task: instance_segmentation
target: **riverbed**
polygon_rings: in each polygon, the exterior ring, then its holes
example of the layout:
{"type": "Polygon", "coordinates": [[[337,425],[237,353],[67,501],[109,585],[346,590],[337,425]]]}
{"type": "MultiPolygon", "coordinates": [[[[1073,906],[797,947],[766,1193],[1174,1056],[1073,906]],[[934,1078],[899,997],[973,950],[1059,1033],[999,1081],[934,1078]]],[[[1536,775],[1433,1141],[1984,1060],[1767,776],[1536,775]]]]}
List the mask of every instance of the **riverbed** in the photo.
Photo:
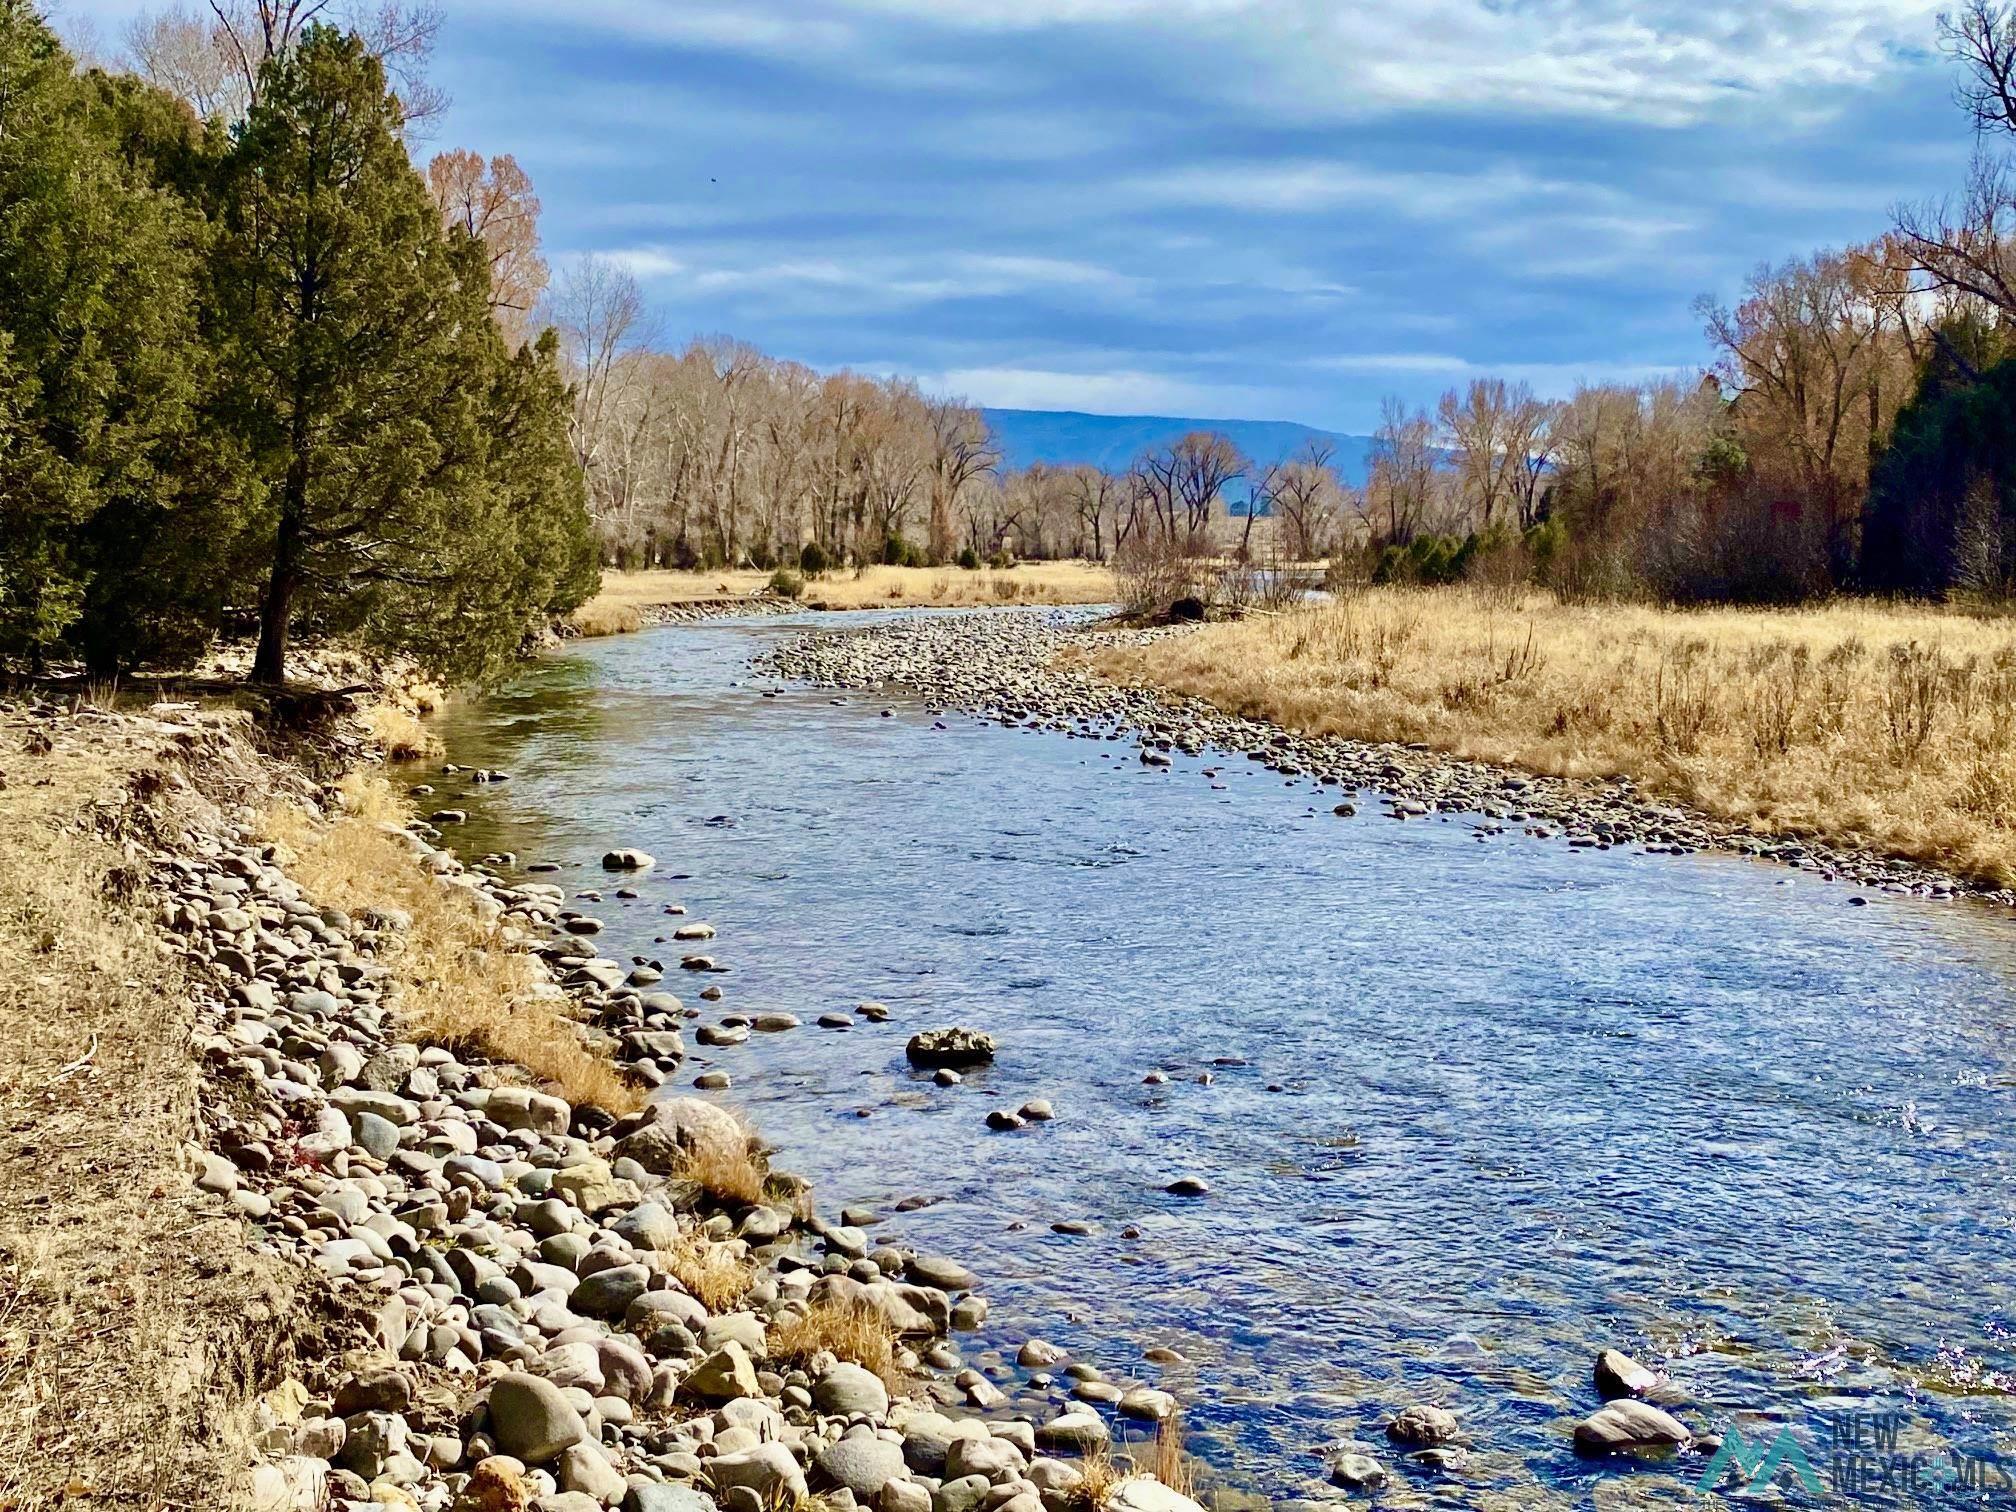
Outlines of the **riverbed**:
{"type": "MultiPolygon", "coordinates": [[[[1819,1463],[1831,1411],[1901,1410],[1914,1450],[1983,1449],[2016,1461],[2016,1264],[2016,937],[2004,911],[1873,894],[1741,858],[1575,848],[1449,814],[1405,822],[1331,814],[1337,795],[1218,751],[1144,767],[1131,745],[1004,727],[890,694],[841,696],[752,674],[750,660],[810,620],[714,621],[571,645],[440,722],[451,762],[509,772],[499,786],[428,779],[471,819],[450,837],[462,853],[558,862],[568,891],[598,891],[604,954],[660,960],[689,1007],[798,1015],[803,1027],[689,1057],[680,1081],[717,1066],[786,1167],[813,1178],[823,1211],[867,1205],[902,1242],[957,1256],[985,1276],[994,1317],[968,1355],[1040,1335],[1122,1378],[1163,1384],[1183,1401],[1192,1447],[1229,1483],[1281,1498],[1321,1495],[1323,1444],[1368,1441],[1399,1405],[1435,1401],[1462,1419],[1468,1468],[1434,1476],[1384,1448],[1396,1505],[1586,1505],[1598,1487],[1653,1496],[1694,1481],[1700,1457],[1634,1466],[1578,1459],[1566,1429],[1597,1405],[1588,1370],[1598,1348],[1620,1346],[1667,1373],[1694,1430],[1796,1428],[1819,1463]],[[909,1033],[955,1022],[990,1030],[1003,1045],[997,1065],[943,1089],[904,1064],[909,1033]],[[674,925],[711,922],[721,975],[680,974],[674,925]],[[628,901],[596,863],[617,844],[659,858],[628,901]],[[866,999],[890,1005],[890,1023],[826,1031],[814,1019],[866,999]],[[997,1134],[985,1115],[1049,1098],[1056,1120],[997,1134]],[[1209,1184],[1201,1199],[1163,1191],[1179,1175],[1209,1184]],[[1143,1362],[1152,1345],[1180,1352],[1181,1366],[1143,1362]]],[[[879,617],[818,615],[821,631],[879,617]]]]}

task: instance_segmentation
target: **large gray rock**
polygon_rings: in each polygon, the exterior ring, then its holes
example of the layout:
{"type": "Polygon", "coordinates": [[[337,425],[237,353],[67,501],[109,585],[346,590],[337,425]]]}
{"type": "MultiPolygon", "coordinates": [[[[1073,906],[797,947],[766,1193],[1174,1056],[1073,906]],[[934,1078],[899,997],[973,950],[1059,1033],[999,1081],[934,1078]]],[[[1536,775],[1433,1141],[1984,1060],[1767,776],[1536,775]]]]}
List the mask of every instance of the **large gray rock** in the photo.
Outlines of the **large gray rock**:
{"type": "Polygon", "coordinates": [[[642,850],[625,848],[608,851],[602,858],[602,864],[605,869],[619,871],[643,871],[655,867],[655,858],[642,850]]]}
{"type": "Polygon", "coordinates": [[[808,1491],[803,1473],[789,1449],[784,1444],[772,1442],[741,1452],[717,1456],[708,1463],[708,1473],[717,1496],[739,1487],[750,1489],[766,1504],[791,1504],[804,1499],[808,1491]]]}
{"type": "Polygon", "coordinates": [[[1642,1397],[1659,1384],[1658,1374],[1621,1351],[1606,1348],[1597,1357],[1593,1370],[1595,1386],[1606,1400],[1627,1397],[1642,1397]]]}
{"type": "Polygon", "coordinates": [[[674,1214],[656,1202],[647,1201],[636,1206],[611,1225],[612,1230],[635,1250],[670,1250],[679,1246],[681,1231],[674,1214]]]}
{"type": "Polygon", "coordinates": [[[556,1478],[562,1490],[582,1493],[605,1505],[612,1505],[621,1499],[628,1489],[625,1477],[615,1468],[599,1445],[583,1442],[561,1451],[556,1464],[556,1478]]]}
{"type": "Polygon", "coordinates": [[[635,1480],[630,1483],[621,1504],[622,1512],[719,1512],[713,1498],[690,1486],[667,1483],[657,1483],[635,1480]]]}
{"type": "Polygon", "coordinates": [[[922,1031],[912,1036],[906,1046],[906,1055],[911,1064],[923,1067],[960,1067],[981,1065],[993,1062],[999,1046],[992,1035],[971,1028],[955,1026],[922,1031]]]}
{"type": "Polygon", "coordinates": [[[916,1473],[936,1478],[944,1475],[950,1446],[954,1441],[971,1437],[986,1438],[989,1434],[985,1423],[972,1419],[954,1420],[938,1412],[913,1413],[903,1424],[903,1450],[906,1461],[916,1473]]]}
{"type": "Polygon", "coordinates": [[[1095,1411],[1075,1410],[1064,1413],[1048,1422],[1037,1426],[1035,1433],[1036,1442],[1042,1447],[1068,1449],[1084,1452],[1096,1449],[1110,1441],[1110,1431],[1102,1418],[1095,1411]]]}
{"type": "Polygon", "coordinates": [[[1349,1490],[1370,1490],[1383,1486],[1388,1478],[1385,1468],[1362,1446],[1350,1443],[1330,1445],[1324,1452],[1325,1466],[1332,1483],[1349,1490]]]}
{"type": "Polygon", "coordinates": [[[941,1256],[918,1255],[911,1257],[906,1266],[906,1272],[910,1279],[922,1285],[948,1291],[970,1290],[979,1284],[974,1273],[956,1261],[941,1256]]]}
{"type": "Polygon", "coordinates": [[[619,1121],[610,1131],[615,1140],[614,1156],[632,1159],[649,1172],[661,1175],[675,1174],[683,1169],[692,1155],[704,1149],[738,1153],[747,1147],[747,1133],[730,1114],[713,1104],[690,1098],[669,1098],[654,1102],[641,1112],[619,1121]]]}
{"type": "Polygon", "coordinates": [[[570,1305],[574,1310],[598,1318],[615,1319],[623,1316],[630,1303],[645,1292],[650,1280],[650,1270],[638,1264],[616,1266],[597,1272],[581,1281],[571,1294],[570,1305]]]}
{"type": "Polygon", "coordinates": [[[573,1112],[565,1100],[522,1087],[504,1087],[491,1090],[483,1106],[484,1115],[507,1130],[528,1129],[538,1133],[557,1135],[567,1133],[573,1112]]]}
{"type": "Polygon", "coordinates": [[[836,1365],[817,1380],[812,1389],[815,1404],[821,1412],[831,1416],[862,1414],[879,1417],[888,1411],[889,1399],[886,1387],[875,1374],[856,1364],[843,1362],[836,1365]]]}
{"type": "Polygon", "coordinates": [[[531,1464],[543,1463],[586,1438],[584,1423],[556,1385],[528,1374],[511,1374],[500,1379],[492,1386],[488,1402],[488,1413],[493,1436],[502,1452],[531,1464]]]}
{"type": "Polygon", "coordinates": [[[1576,1425],[1573,1434],[1576,1449],[1589,1454],[1605,1454],[1685,1445],[1693,1437],[1684,1425],[1663,1410],[1632,1398],[1624,1398],[1610,1403],[1576,1425]]]}
{"type": "Polygon", "coordinates": [[[819,1453],[815,1464],[823,1478],[852,1492],[859,1501],[867,1502],[875,1499],[888,1482],[906,1473],[904,1454],[899,1445],[865,1434],[857,1433],[828,1446],[819,1453]]]}
{"type": "Polygon", "coordinates": [[[1458,1422],[1454,1415],[1444,1408],[1425,1404],[1417,1404],[1403,1408],[1386,1426],[1387,1437],[1397,1443],[1419,1448],[1431,1448],[1451,1442],[1458,1437],[1460,1430],[1458,1422]]]}
{"type": "Polygon", "coordinates": [[[1027,1467],[1027,1459],[1013,1442],[990,1435],[954,1439],[947,1447],[944,1475],[948,1479],[957,1479],[976,1474],[984,1476],[994,1484],[1020,1476],[1027,1467]]]}
{"type": "Polygon", "coordinates": [[[1196,1501],[1146,1475],[1129,1476],[1113,1489],[1105,1503],[1106,1512],[1204,1512],[1196,1501]]]}

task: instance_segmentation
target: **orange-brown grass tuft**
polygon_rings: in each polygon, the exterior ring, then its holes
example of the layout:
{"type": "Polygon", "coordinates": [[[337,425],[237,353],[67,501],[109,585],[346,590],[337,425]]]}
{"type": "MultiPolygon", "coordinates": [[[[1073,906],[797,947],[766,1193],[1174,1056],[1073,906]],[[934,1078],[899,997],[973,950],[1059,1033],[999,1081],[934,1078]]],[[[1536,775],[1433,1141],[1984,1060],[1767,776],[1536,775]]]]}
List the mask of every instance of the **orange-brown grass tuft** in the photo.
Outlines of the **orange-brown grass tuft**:
{"type": "Polygon", "coordinates": [[[763,1199],[768,1172],[767,1163],[746,1136],[732,1145],[712,1140],[704,1141],[684,1158],[679,1173],[720,1201],[753,1205],[763,1199]]]}
{"type": "Polygon", "coordinates": [[[1169,1416],[1158,1422],[1147,1460],[1146,1470],[1160,1483],[1187,1497],[1195,1497],[1195,1465],[1184,1449],[1185,1431],[1180,1410],[1172,1410],[1169,1416]]]}
{"type": "Polygon", "coordinates": [[[575,610],[570,617],[571,626],[581,637],[594,638],[634,632],[642,628],[643,621],[641,607],[635,602],[626,603],[598,597],[575,610]]]}
{"type": "Polygon", "coordinates": [[[713,1242],[697,1230],[683,1230],[678,1245],[669,1251],[659,1251],[667,1269],[711,1314],[730,1311],[745,1298],[754,1283],[754,1269],[739,1245],[727,1242],[713,1242]]]}
{"type": "Polygon", "coordinates": [[[567,1099],[625,1113],[642,1105],[641,1091],[622,1077],[607,1057],[584,1044],[575,1023],[538,991],[544,980],[531,956],[511,948],[468,890],[425,871],[395,819],[404,817],[403,805],[381,778],[351,778],[344,783],[344,813],[324,822],[295,807],[282,807],[268,813],[267,832],[292,852],[291,872],[313,899],[354,912],[372,908],[396,908],[411,918],[411,928],[397,932],[389,961],[399,981],[398,1013],[406,1030],[417,1038],[519,1065],[567,1099]]]}
{"type": "Polygon", "coordinates": [[[422,724],[416,715],[403,707],[381,703],[369,706],[359,714],[360,721],[390,760],[411,760],[440,755],[443,749],[440,739],[422,724]]]}
{"type": "Polygon", "coordinates": [[[1162,688],[1303,731],[1378,742],[1421,742],[1458,756],[1564,777],[1627,777],[1711,815],[1762,832],[1814,837],[1932,865],[1996,886],[2016,882],[2016,620],[1855,600],[1802,610],[1675,610],[1633,605],[1569,605],[1544,594],[1468,588],[1377,588],[1278,615],[1224,624],[1102,654],[1097,669],[1119,683],[1162,688]]]}
{"type": "Polygon", "coordinates": [[[1081,1479],[1067,1492],[1071,1505],[1083,1512],[1105,1512],[1118,1486],[1134,1474],[1133,1470],[1116,1458],[1110,1444],[1102,1443],[1084,1456],[1080,1462],[1081,1479]]]}
{"type": "Polygon", "coordinates": [[[911,1383],[896,1362],[897,1336],[881,1312],[866,1304],[824,1299],[772,1323],[768,1335],[771,1357],[802,1365],[823,1351],[875,1373],[894,1395],[907,1391],[911,1383]]]}

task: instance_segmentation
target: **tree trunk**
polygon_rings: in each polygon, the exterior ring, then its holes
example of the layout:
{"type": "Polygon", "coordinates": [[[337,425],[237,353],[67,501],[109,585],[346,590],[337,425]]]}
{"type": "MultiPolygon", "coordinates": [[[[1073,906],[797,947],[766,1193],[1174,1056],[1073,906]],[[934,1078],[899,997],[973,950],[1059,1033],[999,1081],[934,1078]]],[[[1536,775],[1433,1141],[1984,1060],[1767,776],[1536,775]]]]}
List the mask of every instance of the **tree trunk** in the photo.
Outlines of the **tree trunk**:
{"type": "Polygon", "coordinates": [[[269,583],[261,604],[260,633],[251,673],[253,683],[276,685],[284,684],[292,601],[300,581],[299,553],[306,506],[308,467],[305,424],[297,419],[295,430],[298,443],[287,473],[269,583]]]}

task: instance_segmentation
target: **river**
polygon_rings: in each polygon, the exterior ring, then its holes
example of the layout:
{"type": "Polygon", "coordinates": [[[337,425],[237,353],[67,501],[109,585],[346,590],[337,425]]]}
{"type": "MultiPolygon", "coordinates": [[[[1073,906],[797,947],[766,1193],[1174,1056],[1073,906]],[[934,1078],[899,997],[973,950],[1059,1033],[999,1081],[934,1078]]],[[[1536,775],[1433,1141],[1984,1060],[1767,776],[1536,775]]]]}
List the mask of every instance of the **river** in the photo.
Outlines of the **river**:
{"type": "MultiPolygon", "coordinates": [[[[2016,1465],[2016,929],[1987,908],[1874,894],[1865,908],[1817,877],[1734,858],[1597,852],[1512,834],[1479,841],[1470,822],[1332,818],[1330,796],[1222,753],[1144,769],[1130,746],[999,727],[894,697],[843,699],[754,677],[749,658],[808,619],[724,620],[572,645],[440,721],[451,762],[509,771],[502,786],[427,778],[471,817],[456,847],[561,862],[568,890],[603,889],[604,954],[676,962],[667,902],[715,925],[726,975],[666,982],[695,1007],[795,1012],[805,1027],[689,1058],[681,1082],[709,1064],[830,1214],[856,1203],[890,1214],[877,1233],[960,1258],[985,1276],[994,1318],[968,1353],[1042,1335],[1123,1378],[1163,1383],[1184,1402],[1192,1448],[1228,1483],[1284,1499],[1315,1494],[1326,1441],[1367,1440],[1398,1405],[1433,1400],[1462,1418],[1471,1463],[1458,1477],[1394,1468],[1386,1505],[1522,1506],[1667,1499],[1701,1472],[1699,1457],[1635,1466],[1578,1459],[1566,1429],[1598,1404],[1588,1379],[1595,1350],[1618,1345],[1672,1375],[1689,1425],[1766,1438],[1790,1424],[1825,1476],[1831,1413],[1901,1413],[1903,1452],[1985,1451],[2016,1465]],[[953,1022],[989,1029],[1003,1042],[997,1066],[941,1089],[906,1068],[907,1035],[953,1022]],[[616,844],[654,852],[659,865],[624,902],[597,863],[616,844]],[[891,1023],[829,1032],[814,1017],[868,998],[891,1005],[891,1023]],[[983,1116],[1041,1095],[1056,1121],[994,1134],[983,1116]],[[1210,1183],[1201,1200],[1162,1191],[1179,1174],[1210,1183]],[[1180,1350],[1187,1365],[1142,1364],[1151,1344],[1180,1350]],[[905,1196],[941,1199],[913,1213],[889,1213],[905,1196]]],[[[875,617],[818,615],[822,630],[875,617]]]]}

